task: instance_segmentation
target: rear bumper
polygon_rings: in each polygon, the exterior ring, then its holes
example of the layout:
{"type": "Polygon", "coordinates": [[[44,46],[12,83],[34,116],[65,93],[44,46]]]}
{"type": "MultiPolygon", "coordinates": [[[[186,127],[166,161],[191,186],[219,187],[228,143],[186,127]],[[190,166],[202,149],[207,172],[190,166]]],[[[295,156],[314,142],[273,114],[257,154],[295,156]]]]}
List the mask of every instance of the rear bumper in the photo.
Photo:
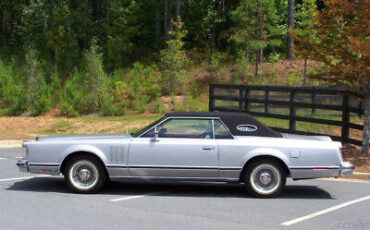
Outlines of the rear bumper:
{"type": "Polygon", "coordinates": [[[340,168],[340,176],[343,176],[352,175],[355,168],[355,166],[349,162],[343,162],[340,168]]]}
{"type": "Polygon", "coordinates": [[[328,166],[306,167],[302,166],[296,167],[291,167],[290,169],[291,177],[294,179],[306,179],[321,178],[334,177],[347,176],[353,174],[353,172],[355,168],[355,166],[349,162],[343,162],[341,165],[337,166],[328,166]]]}
{"type": "Polygon", "coordinates": [[[24,172],[29,172],[28,160],[24,159],[20,159],[22,160],[17,160],[19,161],[15,164],[18,166],[19,171],[24,172]]]}

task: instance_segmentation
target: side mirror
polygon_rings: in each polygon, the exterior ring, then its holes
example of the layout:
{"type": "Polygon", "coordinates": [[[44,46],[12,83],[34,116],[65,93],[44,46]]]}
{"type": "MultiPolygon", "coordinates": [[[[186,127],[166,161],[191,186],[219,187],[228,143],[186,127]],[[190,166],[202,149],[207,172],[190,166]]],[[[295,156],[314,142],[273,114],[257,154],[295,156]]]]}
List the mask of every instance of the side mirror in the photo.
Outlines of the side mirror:
{"type": "Polygon", "coordinates": [[[158,141],[158,136],[159,132],[157,126],[156,126],[154,130],[154,136],[153,140],[154,142],[158,142],[159,140],[158,141]]]}

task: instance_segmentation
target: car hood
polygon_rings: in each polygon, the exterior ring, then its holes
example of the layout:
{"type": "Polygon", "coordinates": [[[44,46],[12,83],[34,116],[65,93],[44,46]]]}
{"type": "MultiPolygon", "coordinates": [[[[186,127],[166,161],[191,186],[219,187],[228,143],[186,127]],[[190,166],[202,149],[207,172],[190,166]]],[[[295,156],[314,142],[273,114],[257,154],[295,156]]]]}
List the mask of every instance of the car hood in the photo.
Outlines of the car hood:
{"type": "Polygon", "coordinates": [[[37,137],[36,141],[43,141],[41,142],[50,141],[59,141],[78,140],[82,140],[101,139],[125,139],[133,137],[130,135],[132,134],[94,134],[90,135],[59,135],[53,136],[37,137]]]}

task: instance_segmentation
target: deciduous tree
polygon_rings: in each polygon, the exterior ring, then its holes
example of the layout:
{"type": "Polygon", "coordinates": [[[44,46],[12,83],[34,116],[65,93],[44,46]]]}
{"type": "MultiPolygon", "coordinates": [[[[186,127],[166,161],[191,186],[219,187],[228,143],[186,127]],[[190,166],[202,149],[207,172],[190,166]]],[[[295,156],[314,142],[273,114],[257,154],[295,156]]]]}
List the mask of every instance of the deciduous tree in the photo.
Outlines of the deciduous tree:
{"type": "Polygon", "coordinates": [[[301,54],[324,64],[320,73],[310,76],[327,81],[332,85],[337,85],[346,86],[348,90],[354,91],[362,95],[363,105],[365,111],[364,118],[362,153],[368,154],[369,148],[370,102],[370,78],[369,73],[370,55],[370,42],[369,38],[370,26],[370,21],[368,16],[370,15],[370,0],[355,1],[341,0],[326,0],[324,8],[318,14],[314,23],[311,27],[315,32],[315,39],[311,39],[306,37],[300,38],[300,49],[297,49],[301,54]]]}

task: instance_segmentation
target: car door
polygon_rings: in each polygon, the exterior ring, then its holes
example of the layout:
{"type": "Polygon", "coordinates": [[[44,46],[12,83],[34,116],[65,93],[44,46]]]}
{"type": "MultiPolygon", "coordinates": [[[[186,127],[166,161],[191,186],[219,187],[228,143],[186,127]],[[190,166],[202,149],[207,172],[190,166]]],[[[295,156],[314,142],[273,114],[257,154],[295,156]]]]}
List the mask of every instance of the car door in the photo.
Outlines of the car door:
{"type": "Polygon", "coordinates": [[[155,127],[150,129],[140,137],[134,138],[130,146],[128,163],[129,171],[132,176],[153,177],[196,177],[218,177],[218,147],[215,141],[213,131],[212,119],[194,118],[169,118],[157,125],[158,137],[154,139],[155,133],[155,127]]]}
{"type": "Polygon", "coordinates": [[[221,178],[238,179],[242,168],[241,164],[244,163],[242,159],[246,151],[246,147],[238,144],[227,127],[224,124],[221,120],[215,118],[214,123],[214,133],[216,141],[219,147],[219,177],[221,178]]]}

